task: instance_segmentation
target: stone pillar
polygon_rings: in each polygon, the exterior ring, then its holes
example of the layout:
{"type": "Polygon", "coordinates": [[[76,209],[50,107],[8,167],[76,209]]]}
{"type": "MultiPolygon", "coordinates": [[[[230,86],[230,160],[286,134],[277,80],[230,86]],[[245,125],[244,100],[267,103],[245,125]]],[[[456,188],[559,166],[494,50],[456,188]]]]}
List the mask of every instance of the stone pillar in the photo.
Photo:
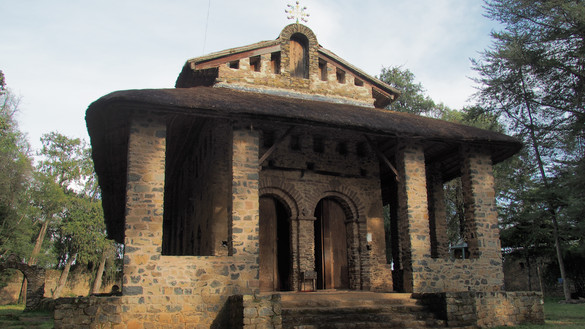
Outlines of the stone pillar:
{"type": "MultiPolygon", "coordinates": [[[[346,231],[347,235],[346,239],[348,242],[348,257],[349,279],[349,288],[353,290],[358,290],[362,289],[361,279],[362,277],[362,266],[360,250],[359,228],[359,224],[357,219],[346,222],[346,231]]],[[[364,251],[366,248],[364,245],[364,251]]]]}
{"type": "MultiPolygon", "coordinates": [[[[258,166],[259,138],[259,132],[252,130],[233,130],[232,171],[232,202],[231,225],[231,254],[241,262],[259,264],[259,171],[258,166]]],[[[254,281],[248,283],[249,287],[259,293],[259,267],[255,266],[256,273],[254,281]]]]}
{"type": "Polygon", "coordinates": [[[398,225],[401,263],[403,272],[403,289],[407,292],[420,292],[426,283],[423,277],[426,265],[430,258],[430,239],[428,218],[427,195],[424,152],[422,145],[414,143],[402,142],[397,151],[397,168],[399,175],[398,190],[399,220],[398,225]]]}
{"type": "Polygon", "coordinates": [[[464,231],[465,239],[468,245],[469,253],[470,258],[481,258],[499,260],[501,259],[501,251],[495,195],[492,162],[490,156],[474,148],[463,148],[462,180],[463,194],[465,207],[464,216],[465,220],[464,231]]]}
{"type": "Polygon", "coordinates": [[[163,208],[165,173],[166,126],[162,118],[152,114],[142,115],[132,117],[128,146],[127,187],[125,228],[125,244],[122,294],[129,295],[158,294],[157,287],[140,285],[141,276],[147,263],[155,257],[160,257],[162,241],[163,208]]]}
{"type": "Polygon", "coordinates": [[[436,258],[448,258],[449,254],[447,230],[446,211],[443,182],[443,181],[439,166],[432,166],[427,169],[427,177],[429,216],[429,224],[431,244],[431,257],[436,258]]]}
{"type": "MultiPolygon", "coordinates": [[[[310,217],[306,218],[298,218],[298,244],[299,270],[299,274],[308,271],[315,271],[315,237],[314,228],[316,217],[310,217]]],[[[301,285],[298,290],[303,289],[301,285]]],[[[300,284],[302,284],[299,279],[300,284]]]]}

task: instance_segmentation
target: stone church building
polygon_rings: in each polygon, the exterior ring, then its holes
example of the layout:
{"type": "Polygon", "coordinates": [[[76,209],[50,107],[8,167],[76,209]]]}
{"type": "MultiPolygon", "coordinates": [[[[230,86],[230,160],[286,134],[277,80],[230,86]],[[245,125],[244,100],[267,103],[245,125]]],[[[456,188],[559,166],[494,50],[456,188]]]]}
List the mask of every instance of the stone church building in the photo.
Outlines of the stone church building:
{"type": "Polygon", "coordinates": [[[87,324],[109,328],[352,328],[489,326],[542,321],[541,296],[536,293],[505,293],[492,167],[517,152],[522,146],[516,139],[497,133],[425,117],[383,109],[400,96],[400,91],[367,74],[321,46],[313,32],[301,23],[285,26],[278,38],[187,60],[173,89],[115,91],[91,104],[86,116],[109,236],[125,246],[121,295],[91,297],[60,302],[55,312],[56,328],[75,327],[82,317],[87,324]],[[451,259],[447,237],[444,183],[460,176],[465,204],[464,234],[467,259],[451,259]],[[430,315],[428,320],[403,318],[411,306],[430,315]],[[390,206],[390,229],[384,229],[384,205],[390,206]],[[391,255],[386,255],[386,240],[391,241],[391,255]],[[392,310],[393,300],[405,307],[392,310]]]}

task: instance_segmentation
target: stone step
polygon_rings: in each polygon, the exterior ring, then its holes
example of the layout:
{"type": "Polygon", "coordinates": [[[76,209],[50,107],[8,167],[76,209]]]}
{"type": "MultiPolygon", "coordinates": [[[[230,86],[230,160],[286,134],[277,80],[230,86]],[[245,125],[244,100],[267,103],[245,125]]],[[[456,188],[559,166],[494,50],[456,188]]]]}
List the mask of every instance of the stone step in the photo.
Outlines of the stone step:
{"type": "Polygon", "coordinates": [[[311,324],[346,323],[348,324],[360,322],[379,323],[384,323],[391,327],[402,327],[409,326],[422,328],[429,327],[444,326],[444,321],[435,319],[433,316],[422,312],[408,313],[395,313],[383,312],[386,310],[361,308],[363,309],[319,309],[309,312],[306,310],[283,310],[282,315],[284,328],[292,328],[296,325],[311,324]]]}
{"type": "Polygon", "coordinates": [[[328,291],[326,292],[300,293],[286,293],[281,295],[281,301],[283,308],[290,307],[340,307],[363,306],[394,305],[420,305],[419,301],[411,298],[411,294],[385,293],[361,292],[328,291]]]}
{"type": "Polygon", "coordinates": [[[416,299],[411,298],[411,294],[380,293],[348,291],[323,291],[312,293],[285,293],[281,295],[283,329],[308,329],[383,328],[445,328],[445,321],[438,318],[416,299]]]}

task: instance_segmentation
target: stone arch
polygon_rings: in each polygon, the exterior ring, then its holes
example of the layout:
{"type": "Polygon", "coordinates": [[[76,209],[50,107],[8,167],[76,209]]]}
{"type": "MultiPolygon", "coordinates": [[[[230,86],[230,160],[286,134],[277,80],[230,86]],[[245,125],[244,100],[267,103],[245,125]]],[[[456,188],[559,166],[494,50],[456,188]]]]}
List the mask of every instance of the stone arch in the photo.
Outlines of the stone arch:
{"type": "Polygon", "coordinates": [[[273,196],[285,205],[289,214],[290,219],[294,219],[298,218],[299,212],[297,203],[293,196],[286,191],[277,187],[261,187],[259,190],[259,197],[266,196],[273,196]]]}
{"type": "Polygon", "coordinates": [[[310,201],[310,209],[315,209],[319,201],[326,198],[330,198],[338,201],[342,207],[346,215],[347,221],[357,221],[363,220],[364,216],[365,206],[363,206],[360,200],[358,200],[356,195],[351,197],[344,193],[337,191],[333,190],[329,190],[322,193],[316,198],[310,201]]]}
{"type": "Polygon", "coordinates": [[[283,74],[288,75],[289,77],[309,79],[312,74],[316,74],[318,71],[318,53],[319,45],[316,36],[309,28],[301,24],[290,24],[283,29],[279,37],[282,55],[281,60],[281,67],[284,69],[283,74]],[[299,59],[294,55],[297,53],[295,45],[298,46],[299,42],[303,45],[303,65],[302,76],[298,75],[302,72],[296,70],[299,59]]]}
{"type": "Polygon", "coordinates": [[[27,288],[26,290],[27,294],[25,310],[28,311],[39,309],[44,295],[45,279],[45,269],[36,265],[30,265],[22,263],[16,255],[13,254],[8,256],[4,262],[0,264],[0,272],[6,269],[16,269],[22,272],[27,281],[27,288]]]}
{"type": "Polygon", "coordinates": [[[284,41],[289,41],[294,34],[300,34],[304,35],[307,39],[309,43],[309,48],[318,47],[318,42],[316,36],[312,30],[306,26],[301,24],[294,24],[294,23],[285,27],[281,32],[278,38],[284,41]]]}

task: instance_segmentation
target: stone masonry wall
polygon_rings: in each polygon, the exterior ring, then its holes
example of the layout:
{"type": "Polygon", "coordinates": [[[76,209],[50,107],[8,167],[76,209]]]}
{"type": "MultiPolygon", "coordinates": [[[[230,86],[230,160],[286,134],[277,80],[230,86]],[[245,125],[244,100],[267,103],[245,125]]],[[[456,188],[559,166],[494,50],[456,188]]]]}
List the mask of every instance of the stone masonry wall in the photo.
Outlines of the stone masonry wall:
{"type": "Polygon", "coordinates": [[[258,140],[257,131],[239,130],[233,132],[233,178],[232,182],[233,200],[231,217],[231,256],[161,256],[162,220],[162,207],[164,186],[165,126],[163,118],[153,115],[142,115],[132,122],[129,145],[126,234],[122,307],[122,328],[145,328],[164,325],[170,327],[182,328],[187,324],[193,328],[209,328],[220,312],[229,295],[248,294],[258,291],[258,140]]]}
{"type": "MultiPolygon", "coordinates": [[[[314,270],[314,230],[315,210],[319,201],[324,198],[333,198],[345,209],[348,253],[349,276],[351,289],[360,289],[382,291],[392,291],[391,271],[385,256],[385,240],[383,222],[378,160],[363,136],[335,130],[314,129],[296,127],[289,135],[277,145],[274,151],[265,161],[261,173],[261,191],[270,194],[276,194],[299,218],[293,218],[292,231],[292,249],[293,287],[300,290],[299,273],[314,270]],[[367,241],[368,232],[371,236],[371,242],[367,241]]],[[[263,131],[264,136],[271,135],[276,141],[289,127],[261,126],[256,127],[263,131]]],[[[261,155],[268,151],[269,145],[262,144],[261,155]]]]}
{"type": "Polygon", "coordinates": [[[297,93],[301,96],[314,95],[324,96],[340,101],[369,106],[373,106],[374,101],[372,93],[372,85],[353,75],[342,64],[338,63],[319,53],[319,45],[316,37],[311,30],[301,24],[292,24],[284,28],[280,36],[281,40],[280,47],[280,68],[278,73],[274,71],[271,61],[271,53],[261,54],[259,68],[255,70],[256,66],[251,66],[249,57],[240,58],[236,69],[228,63],[219,65],[217,81],[218,85],[233,86],[239,86],[243,88],[282,90],[286,89],[288,93],[297,93]],[[309,73],[308,78],[292,77],[290,71],[290,37],[299,32],[306,36],[308,41],[309,73]],[[322,74],[319,65],[320,60],[326,72],[322,74]],[[338,71],[345,77],[341,81],[337,78],[338,71]]]}
{"type": "Polygon", "coordinates": [[[501,292],[485,293],[462,292],[458,293],[445,293],[447,323],[449,327],[464,326],[495,327],[496,326],[513,326],[530,323],[535,324],[544,324],[544,316],[542,294],[538,292],[501,292]]]}
{"type": "MultiPolygon", "coordinates": [[[[404,290],[419,293],[468,291],[495,292],[503,290],[503,275],[501,255],[499,249],[499,234],[495,209],[495,197],[491,162],[488,156],[475,149],[464,149],[462,156],[465,160],[462,171],[462,179],[466,205],[465,230],[468,241],[476,250],[471,259],[453,260],[446,258],[431,258],[431,244],[427,204],[428,198],[424,153],[420,145],[404,142],[397,150],[397,169],[399,173],[398,195],[399,203],[399,230],[401,262],[404,272],[404,290]]],[[[433,194],[437,194],[437,187],[429,189],[433,194]]]]}
{"type": "Polygon", "coordinates": [[[397,169],[399,174],[398,185],[398,222],[400,253],[400,264],[402,264],[404,289],[407,292],[420,292],[426,283],[424,268],[430,259],[430,237],[428,215],[424,151],[422,145],[411,143],[403,143],[398,147],[397,158],[397,169]]]}

